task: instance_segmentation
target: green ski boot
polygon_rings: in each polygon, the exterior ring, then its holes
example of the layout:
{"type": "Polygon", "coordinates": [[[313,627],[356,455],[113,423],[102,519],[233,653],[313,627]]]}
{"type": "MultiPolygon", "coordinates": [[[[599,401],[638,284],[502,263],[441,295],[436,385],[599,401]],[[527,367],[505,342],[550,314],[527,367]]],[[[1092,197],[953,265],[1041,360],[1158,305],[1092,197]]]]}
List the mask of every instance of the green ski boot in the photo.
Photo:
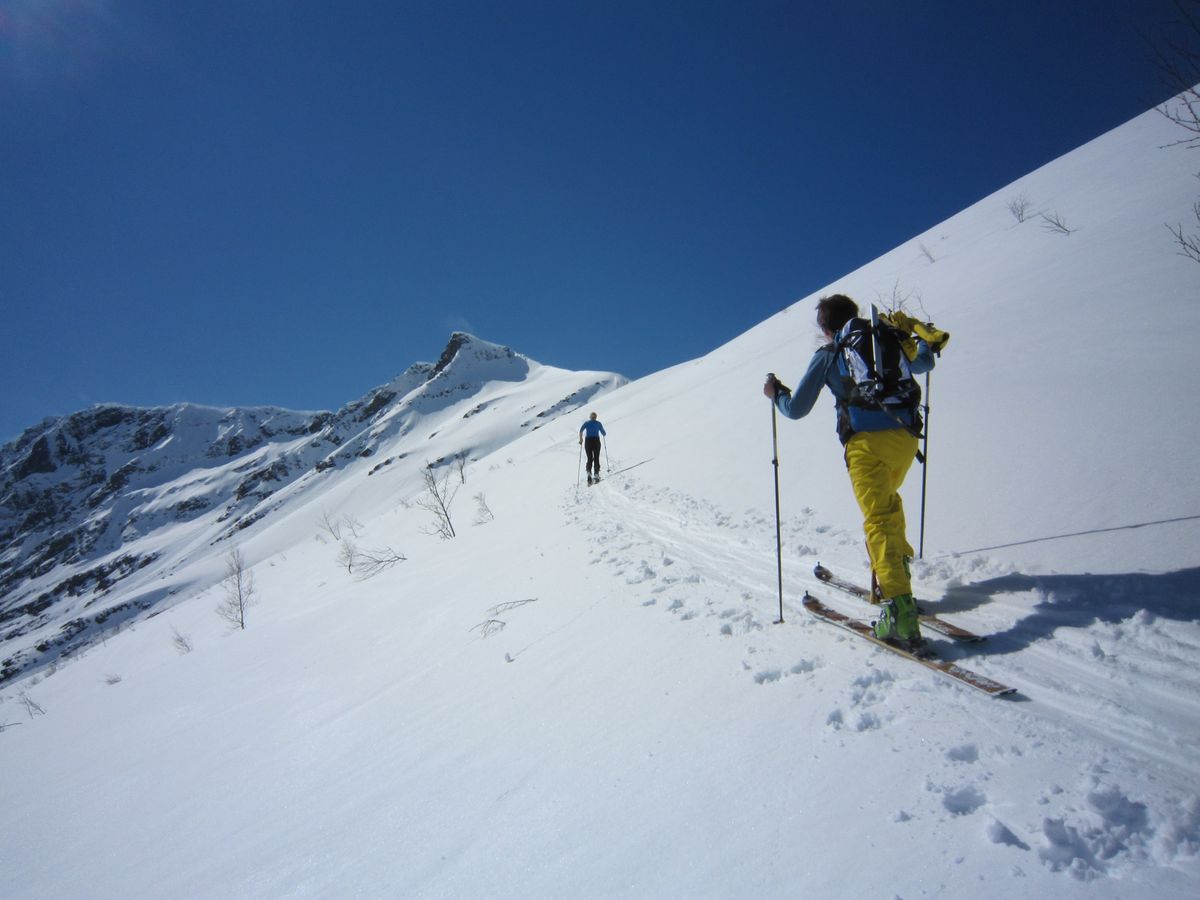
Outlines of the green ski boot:
{"type": "Polygon", "coordinates": [[[916,604],[911,594],[902,594],[882,602],[879,619],[874,623],[874,632],[877,637],[918,655],[927,652],[926,644],[920,634],[916,604]]]}

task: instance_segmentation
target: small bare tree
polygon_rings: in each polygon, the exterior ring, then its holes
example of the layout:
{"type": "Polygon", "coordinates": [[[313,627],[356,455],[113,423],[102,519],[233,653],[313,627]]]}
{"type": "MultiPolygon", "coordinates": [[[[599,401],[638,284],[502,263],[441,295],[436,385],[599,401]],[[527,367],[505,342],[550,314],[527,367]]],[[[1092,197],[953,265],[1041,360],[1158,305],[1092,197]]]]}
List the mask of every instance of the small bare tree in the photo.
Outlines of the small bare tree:
{"type": "Polygon", "coordinates": [[[349,513],[335,520],[327,511],[323,511],[319,526],[320,530],[331,537],[336,542],[342,542],[343,532],[348,532],[353,538],[358,538],[363,528],[362,524],[357,518],[349,513]]]}
{"type": "Polygon", "coordinates": [[[357,565],[359,570],[356,576],[357,580],[365,580],[373,577],[390,568],[398,563],[406,560],[406,556],[389,547],[363,550],[358,553],[357,565]]]}
{"type": "Polygon", "coordinates": [[[1067,225],[1062,215],[1057,212],[1048,214],[1042,213],[1041,218],[1043,221],[1042,229],[1055,233],[1066,235],[1072,234],[1075,230],[1067,225]]]}
{"type": "Polygon", "coordinates": [[[470,628],[471,631],[478,631],[481,637],[485,639],[499,633],[505,628],[507,623],[501,620],[495,619],[488,619],[470,628]]]}
{"type": "MultiPolygon", "coordinates": [[[[1158,109],[1164,116],[1184,130],[1187,135],[1169,146],[1200,149],[1200,0],[1174,0],[1179,17],[1162,43],[1155,48],[1156,62],[1162,79],[1174,93],[1174,97],[1158,109]]],[[[1188,232],[1182,223],[1173,226],[1169,224],[1165,225],[1174,237],[1181,255],[1200,263],[1200,231],[1188,232]]],[[[1200,200],[1193,205],[1196,226],[1200,226],[1200,200]]]]}
{"type": "Polygon", "coordinates": [[[906,290],[902,289],[899,279],[892,286],[890,296],[880,292],[876,292],[876,304],[883,310],[890,313],[908,311],[915,307],[920,309],[919,318],[928,318],[923,309],[923,299],[920,291],[916,289],[906,290]]]}
{"type": "Polygon", "coordinates": [[[434,525],[422,533],[438,535],[443,539],[450,539],[456,536],[451,517],[450,507],[460,485],[450,486],[451,469],[447,468],[445,474],[439,482],[432,465],[427,465],[423,473],[423,481],[426,492],[416,500],[416,505],[434,515],[434,525]]]}
{"type": "Polygon", "coordinates": [[[1018,223],[1023,223],[1028,219],[1032,210],[1032,203],[1025,194],[1020,194],[1011,200],[1008,205],[1008,209],[1018,223]]]}
{"type": "Polygon", "coordinates": [[[538,602],[536,597],[523,600],[511,601],[496,605],[487,611],[488,618],[468,630],[473,631],[478,631],[481,637],[485,639],[499,633],[506,627],[507,622],[497,617],[502,614],[530,603],[538,602]]]}
{"type": "Polygon", "coordinates": [[[346,567],[348,574],[353,574],[355,566],[359,559],[359,552],[357,544],[350,538],[341,539],[339,546],[338,565],[346,567]]]}
{"type": "Polygon", "coordinates": [[[1200,0],[1174,0],[1179,18],[1155,49],[1155,59],[1161,78],[1175,96],[1158,111],[1190,134],[1176,143],[1193,148],[1200,148],[1200,0]]]}
{"type": "Polygon", "coordinates": [[[234,627],[244,630],[246,626],[246,615],[248,608],[256,602],[253,573],[247,568],[244,556],[239,548],[233,548],[226,557],[226,576],[222,583],[225,599],[217,608],[218,614],[234,627]]]}
{"type": "Polygon", "coordinates": [[[320,530],[331,537],[336,542],[341,542],[341,522],[333,518],[328,511],[323,510],[321,519],[319,523],[320,530]]]}
{"type": "Polygon", "coordinates": [[[45,715],[46,713],[44,708],[22,691],[18,696],[18,700],[24,707],[31,720],[38,715],[45,715]]]}
{"type": "Polygon", "coordinates": [[[173,628],[172,644],[182,656],[193,651],[193,643],[191,639],[179,632],[177,628],[173,628]]]}
{"type": "MultiPolygon", "coordinates": [[[[1200,263],[1200,232],[1186,233],[1182,224],[1173,227],[1168,224],[1168,228],[1174,236],[1179,247],[1179,254],[1200,263]]],[[[1200,200],[1193,205],[1194,214],[1198,224],[1200,224],[1200,200]]]]}
{"type": "Polygon", "coordinates": [[[454,463],[460,478],[460,484],[465,484],[465,469],[468,459],[468,451],[464,450],[456,454],[454,458],[454,463]]]}
{"type": "Polygon", "coordinates": [[[477,509],[474,524],[479,525],[485,524],[494,520],[494,515],[490,509],[484,494],[481,492],[473,496],[477,504],[477,509]]]}

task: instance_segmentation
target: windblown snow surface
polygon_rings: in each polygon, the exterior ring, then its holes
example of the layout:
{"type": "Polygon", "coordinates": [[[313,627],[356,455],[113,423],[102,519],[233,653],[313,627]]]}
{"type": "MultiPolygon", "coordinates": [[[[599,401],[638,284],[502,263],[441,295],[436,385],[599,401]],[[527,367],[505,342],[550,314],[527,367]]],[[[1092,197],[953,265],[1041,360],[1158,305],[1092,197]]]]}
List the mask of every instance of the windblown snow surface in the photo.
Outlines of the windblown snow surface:
{"type": "MultiPolygon", "coordinates": [[[[1167,226],[1192,221],[1198,157],[1175,147],[1173,125],[1152,111],[1018,181],[703,357],[630,384],[469,463],[452,506],[456,538],[433,536],[416,468],[354,466],[241,535],[259,600],[236,633],[217,615],[224,544],[161,580],[178,602],[74,658],[5,686],[0,697],[3,894],[8,897],[825,898],[1200,897],[1200,488],[1194,476],[1200,265],[1179,255],[1167,226]],[[919,595],[946,618],[989,637],[980,645],[935,645],[948,656],[1019,691],[995,700],[809,617],[799,603],[806,588],[862,619],[871,609],[822,587],[810,573],[817,560],[861,580],[867,560],[826,397],[806,421],[778,421],[784,606],[778,619],[771,407],[759,392],[767,370],[794,384],[815,347],[814,300],[834,289],[927,316],[954,336],[931,380],[924,556],[913,572],[919,595]],[[350,521],[361,546],[399,550],[408,559],[366,580],[339,565],[339,545],[320,522],[350,521]],[[582,486],[577,429],[592,408],[608,428],[603,483],[582,486]],[[1031,214],[1021,223],[1008,207],[1023,197],[1031,214]]],[[[922,471],[915,466],[905,492],[912,539],[919,538],[922,471]]]]}

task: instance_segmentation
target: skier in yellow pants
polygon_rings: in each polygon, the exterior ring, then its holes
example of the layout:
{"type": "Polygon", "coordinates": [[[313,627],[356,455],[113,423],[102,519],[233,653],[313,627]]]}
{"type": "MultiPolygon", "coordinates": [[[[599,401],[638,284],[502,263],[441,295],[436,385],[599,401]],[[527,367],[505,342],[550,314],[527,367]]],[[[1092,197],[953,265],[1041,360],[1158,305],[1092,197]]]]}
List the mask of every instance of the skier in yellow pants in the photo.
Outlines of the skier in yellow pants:
{"type": "MultiPolygon", "coordinates": [[[[816,351],[794,393],[771,375],[763,389],[782,414],[794,419],[805,417],[812,409],[823,387],[829,386],[837,401],[838,429],[852,486],[863,515],[868,549],[884,602],[874,631],[880,637],[914,651],[923,648],[908,569],[913,550],[906,536],[905,517],[899,490],[917,452],[921,422],[917,411],[921,391],[912,376],[933,369],[934,353],[922,332],[911,338],[908,326],[898,334],[891,328],[858,317],[857,303],[841,294],[821,298],[817,305],[817,323],[828,343],[816,351]]],[[[943,345],[949,336],[939,332],[943,345]]]]}

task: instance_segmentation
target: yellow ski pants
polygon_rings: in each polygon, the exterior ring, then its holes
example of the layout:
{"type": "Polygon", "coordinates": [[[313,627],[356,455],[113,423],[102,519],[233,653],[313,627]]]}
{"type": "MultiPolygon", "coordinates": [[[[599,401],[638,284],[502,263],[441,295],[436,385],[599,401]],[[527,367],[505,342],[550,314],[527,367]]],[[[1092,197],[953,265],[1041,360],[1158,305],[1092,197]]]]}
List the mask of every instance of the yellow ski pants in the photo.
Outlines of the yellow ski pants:
{"type": "Polygon", "coordinates": [[[873,569],[884,598],[891,598],[901,594],[911,594],[911,582],[903,561],[915,555],[907,539],[904,509],[899,490],[914,460],[918,445],[918,439],[903,429],[898,428],[882,431],[854,433],[845,448],[845,459],[853,489],[864,518],[864,531],[873,569]]]}

